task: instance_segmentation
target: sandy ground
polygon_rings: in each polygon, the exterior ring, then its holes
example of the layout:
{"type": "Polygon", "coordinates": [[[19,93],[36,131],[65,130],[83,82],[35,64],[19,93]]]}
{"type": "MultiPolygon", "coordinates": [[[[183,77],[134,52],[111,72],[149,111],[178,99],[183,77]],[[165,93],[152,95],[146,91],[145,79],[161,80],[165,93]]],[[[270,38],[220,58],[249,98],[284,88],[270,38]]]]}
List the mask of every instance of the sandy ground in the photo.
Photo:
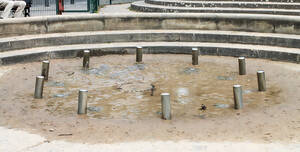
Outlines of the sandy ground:
{"type": "Polygon", "coordinates": [[[190,63],[191,58],[187,55],[145,55],[142,70],[135,63],[135,55],[111,55],[91,58],[90,74],[81,70],[81,59],[51,60],[50,80],[45,83],[45,94],[44,99],[38,100],[32,98],[35,76],[40,73],[40,62],[21,64],[0,67],[1,74],[0,83],[0,115],[0,136],[0,150],[10,151],[83,151],[87,150],[128,151],[162,151],[166,149],[174,151],[183,151],[182,148],[190,147],[186,151],[219,151],[223,149],[233,151],[239,151],[247,145],[249,151],[257,149],[261,151],[299,151],[300,123],[300,105],[299,84],[300,65],[296,64],[254,59],[247,59],[247,76],[239,76],[237,72],[236,58],[203,56],[199,58],[199,65],[193,67],[190,63]],[[172,120],[168,121],[160,119],[159,94],[163,92],[171,92],[172,98],[172,120]],[[89,110],[87,116],[80,116],[76,115],[77,93],[78,89],[83,87],[89,88],[89,110]],[[242,84],[244,91],[245,108],[241,110],[232,110],[232,85],[237,83],[242,84]],[[256,91],[256,71],[262,69],[266,70],[268,90],[262,93],[256,91]],[[157,88],[154,96],[150,96],[149,88],[150,84],[155,84],[157,88]],[[209,109],[203,112],[197,109],[204,103],[209,109]],[[103,65],[108,65],[111,69],[103,73],[103,65]],[[27,138],[26,142],[17,142],[20,137],[27,138]],[[229,106],[221,108],[216,107],[216,103],[229,106]],[[133,81],[143,75],[143,79],[137,83],[133,81]],[[137,90],[133,85],[138,85],[141,90],[137,90]],[[114,98],[108,95],[113,93],[117,96],[114,98]],[[188,96],[183,90],[188,90],[188,96]]]}

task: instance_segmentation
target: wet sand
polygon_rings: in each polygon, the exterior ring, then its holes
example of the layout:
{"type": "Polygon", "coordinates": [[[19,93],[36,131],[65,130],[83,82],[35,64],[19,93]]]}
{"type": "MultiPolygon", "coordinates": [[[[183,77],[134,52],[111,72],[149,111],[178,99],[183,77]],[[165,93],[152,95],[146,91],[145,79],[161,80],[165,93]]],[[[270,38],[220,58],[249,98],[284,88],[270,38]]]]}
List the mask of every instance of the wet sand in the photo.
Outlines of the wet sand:
{"type": "Polygon", "coordinates": [[[89,71],[82,70],[82,59],[51,60],[49,81],[45,82],[44,99],[33,99],[35,76],[40,74],[41,62],[21,64],[0,67],[0,74],[4,73],[0,79],[1,86],[0,91],[0,125],[13,128],[17,128],[44,136],[49,140],[60,139],[70,141],[89,143],[110,143],[149,140],[168,140],[177,141],[181,140],[204,141],[235,141],[268,142],[286,142],[299,141],[300,133],[300,97],[299,93],[300,87],[300,65],[296,64],[254,59],[247,59],[247,76],[238,75],[237,59],[230,57],[199,56],[199,65],[191,66],[191,55],[144,55],[144,63],[136,64],[134,55],[111,55],[99,57],[92,57],[89,71]],[[172,121],[161,120],[160,93],[167,92],[171,93],[172,121]],[[84,116],[77,116],[77,98],[79,89],[88,89],[88,114],[84,116]],[[241,111],[233,109],[233,99],[232,88],[233,84],[242,84],[244,93],[244,107],[241,111]],[[267,79],[267,92],[257,92],[256,70],[265,70],[267,79]],[[202,104],[207,105],[207,110],[203,111],[199,110],[202,104]],[[151,96],[151,85],[155,86],[154,96],[151,96]]]}

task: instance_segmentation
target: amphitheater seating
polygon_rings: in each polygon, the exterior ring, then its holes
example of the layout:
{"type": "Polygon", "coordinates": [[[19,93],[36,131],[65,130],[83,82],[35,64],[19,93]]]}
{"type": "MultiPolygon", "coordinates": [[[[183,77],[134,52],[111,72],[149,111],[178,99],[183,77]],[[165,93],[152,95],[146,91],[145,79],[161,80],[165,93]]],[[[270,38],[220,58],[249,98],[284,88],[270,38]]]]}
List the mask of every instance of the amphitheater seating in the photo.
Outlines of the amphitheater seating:
{"type": "Polygon", "coordinates": [[[71,58],[81,56],[84,49],[90,49],[93,55],[118,54],[130,54],[135,53],[135,46],[143,46],[145,53],[165,53],[190,54],[193,47],[199,48],[201,55],[234,56],[234,57],[243,56],[251,58],[259,58],[291,62],[300,63],[300,42],[299,31],[300,17],[293,18],[278,16],[234,15],[217,15],[179,14],[155,14],[144,13],[137,15],[126,15],[122,14],[114,15],[95,15],[73,16],[60,16],[33,18],[13,20],[6,20],[0,23],[0,65],[37,61],[56,58],[71,58]]]}
{"type": "Polygon", "coordinates": [[[264,14],[287,15],[300,15],[300,9],[299,11],[300,4],[298,0],[293,1],[285,0],[266,0],[262,1],[258,0],[247,0],[249,1],[243,0],[233,1],[227,0],[223,1],[219,0],[214,0],[210,1],[206,0],[164,0],[147,0],[135,2],[130,5],[133,10],[144,12],[164,12],[169,13],[173,12],[174,13],[237,13],[260,14],[264,14]]]}

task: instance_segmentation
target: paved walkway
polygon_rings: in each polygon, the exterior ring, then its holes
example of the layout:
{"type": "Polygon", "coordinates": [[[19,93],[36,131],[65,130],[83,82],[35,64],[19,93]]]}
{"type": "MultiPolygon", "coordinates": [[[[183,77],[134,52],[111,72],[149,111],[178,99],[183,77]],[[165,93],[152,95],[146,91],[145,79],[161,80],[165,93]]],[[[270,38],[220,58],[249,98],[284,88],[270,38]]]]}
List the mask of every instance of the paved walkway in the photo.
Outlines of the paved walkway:
{"type": "Polygon", "coordinates": [[[107,5],[100,9],[99,13],[102,14],[120,13],[125,13],[136,14],[141,12],[137,12],[129,10],[130,6],[130,3],[126,3],[128,4],[121,4],[111,5],[107,5]]]}
{"type": "Polygon", "coordinates": [[[3,152],[88,152],[132,152],[165,152],[169,151],[176,152],[242,152],[240,151],[247,152],[300,152],[300,144],[293,143],[287,144],[276,143],[268,144],[262,144],[246,142],[235,143],[229,142],[218,143],[206,142],[201,142],[181,141],[177,142],[169,141],[140,141],[124,143],[106,144],[94,144],[74,143],[63,141],[49,141],[42,137],[38,135],[31,134],[26,132],[0,127],[0,151],[3,152]]]}

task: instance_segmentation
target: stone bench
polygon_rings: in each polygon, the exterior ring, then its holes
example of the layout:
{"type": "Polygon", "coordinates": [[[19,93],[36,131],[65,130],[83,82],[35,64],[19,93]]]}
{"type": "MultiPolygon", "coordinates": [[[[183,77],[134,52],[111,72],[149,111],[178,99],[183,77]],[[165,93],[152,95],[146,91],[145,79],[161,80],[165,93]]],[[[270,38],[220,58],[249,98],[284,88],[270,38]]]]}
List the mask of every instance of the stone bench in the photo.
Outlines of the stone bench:
{"type": "Polygon", "coordinates": [[[189,42],[135,42],[133,43],[113,43],[91,44],[71,45],[58,47],[56,46],[48,47],[36,48],[21,50],[12,51],[0,53],[0,65],[14,64],[18,63],[27,62],[40,61],[54,59],[62,59],[69,58],[82,57],[83,51],[87,49],[91,51],[91,56],[99,56],[111,54],[134,54],[135,52],[136,46],[143,46],[143,53],[148,54],[191,54],[191,48],[197,47],[200,51],[200,55],[227,56],[231,56],[236,57],[243,56],[249,58],[258,58],[289,62],[296,63],[300,63],[300,55],[298,50],[294,50],[282,48],[272,47],[262,47],[258,46],[255,50],[247,45],[222,44],[224,43],[217,44],[215,43],[189,42]]]}
{"type": "Polygon", "coordinates": [[[300,3],[293,2],[264,2],[258,1],[260,2],[254,1],[249,1],[245,2],[241,1],[197,1],[179,0],[181,1],[175,0],[145,0],[145,3],[149,4],[158,5],[169,6],[180,7],[184,7],[195,8],[199,7],[204,8],[202,7],[215,8],[241,8],[267,8],[272,9],[270,8],[279,9],[300,9],[300,3]]]}
{"type": "Polygon", "coordinates": [[[107,14],[103,15],[95,14],[71,16],[68,15],[64,16],[49,16],[45,17],[23,18],[12,20],[4,20],[0,22],[0,37],[4,37],[16,35],[42,34],[45,33],[60,33],[84,31],[97,31],[120,30],[136,30],[157,29],[164,30],[168,29],[185,30],[211,30],[234,31],[261,32],[268,33],[300,34],[300,16],[261,15],[247,14],[216,14],[212,13],[202,14],[191,13],[187,14],[165,13],[157,14],[159,13],[141,13],[137,14],[107,14]]]}
{"type": "Polygon", "coordinates": [[[288,50],[289,48],[294,49],[299,49],[300,53],[300,39],[298,35],[268,33],[266,33],[227,31],[205,30],[123,30],[119,31],[106,31],[84,32],[59,33],[51,34],[19,36],[14,37],[0,38],[0,52],[14,51],[14,50],[34,48],[40,47],[72,45],[84,44],[111,43],[115,43],[148,42],[189,42],[218,43],[231,44],[256,45],[260,45],[264,47],[268,46],[285,48],[288,50]]]}
{"type": "Polygon", "coordinates": [[[259,14],[263,14],[286,15],[300,15],[300,5],[299,0],[294,1],[284,0],[270,0],[272,1],[265,0],[259,1],[261,0],[243,0],[239,1],[229,0],[224,1],[216,0],[209,1],[205,0],[200,0],[196,1],[190,0],[146,0],[142,1],[138,1],[131,4],[131,9],[136,11],[145,12],[154,12],[177,13],[236,13],[259,14]]]}

